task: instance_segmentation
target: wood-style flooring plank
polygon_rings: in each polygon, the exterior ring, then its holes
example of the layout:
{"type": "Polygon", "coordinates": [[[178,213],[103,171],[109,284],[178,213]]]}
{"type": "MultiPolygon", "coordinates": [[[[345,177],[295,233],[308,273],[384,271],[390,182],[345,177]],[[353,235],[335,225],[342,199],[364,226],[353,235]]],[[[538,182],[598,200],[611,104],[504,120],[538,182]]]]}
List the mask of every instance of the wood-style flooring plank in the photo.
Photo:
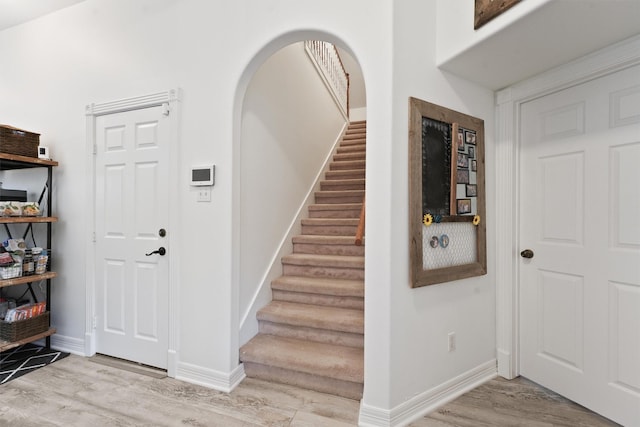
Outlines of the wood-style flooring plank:
{"type": "MultiPolygon", "coordinates": [[[[86,427],[177,426],[216,427],[295,426],[344,427],[357,425],[359,405],[357,401],[280,384],[247,378],[232,392],[228,394],[170,378],[155,378],[132,369],[126,369],[94,363],[89,359],[72,355],[53,364],[20,377],[0,387],[0,426],[43,427],[78,426],[86,427]]],[[[477,388],[411,424],[412,427],[525,426],[609,427],[615,424],[525,379],[508,381],[497,378],[477,388]]]]}
{"type": "Polygon", "coordinates": [[[410,425],[412,427],[479,427],[510,426],[543,427],[606,427],[617,426],[617,424],[594,413],[522,377],[510,381],[500,378],[496,378],[469,392],[410,425]]]}

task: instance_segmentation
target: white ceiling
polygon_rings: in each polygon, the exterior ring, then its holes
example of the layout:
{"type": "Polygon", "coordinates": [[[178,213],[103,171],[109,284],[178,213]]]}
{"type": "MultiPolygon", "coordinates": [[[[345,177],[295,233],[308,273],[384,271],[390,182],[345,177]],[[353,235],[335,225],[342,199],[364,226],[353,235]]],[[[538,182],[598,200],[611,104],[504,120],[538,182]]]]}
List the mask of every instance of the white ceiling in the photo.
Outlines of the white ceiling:
{"type": "Polygon", "coordinates": [[[85,0],[0,0],[0,31],[40,17],[50,13],[67,7],[85,0]]]}
{"type": "Polygon", "coordinates": [[[546,4],[471,48],[457,54],[440,64],[441,68],[492,89],[501,89],[615,43],[636,35],[640,34],[640,0],[554,0],[546,4]]]}

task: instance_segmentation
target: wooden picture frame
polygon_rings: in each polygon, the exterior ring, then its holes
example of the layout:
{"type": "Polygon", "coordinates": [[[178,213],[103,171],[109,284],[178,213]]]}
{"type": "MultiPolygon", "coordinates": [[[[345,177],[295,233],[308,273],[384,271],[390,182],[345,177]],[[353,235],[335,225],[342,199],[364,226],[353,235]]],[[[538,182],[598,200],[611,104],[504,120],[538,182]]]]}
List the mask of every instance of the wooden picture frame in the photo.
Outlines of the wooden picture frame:
{"type": "Polygon", "coordinates": [[[521,1],[522,0],[503,0],[499,1],[487,0],[475,0],[474,9],[474,29],[476,30],[484,25],[491,20],[500,15],[521,1]]]}
{"type": "MultiPolygon", "coordinates": [[[[409,100],[409,200],[411,287],[419,287],[457,280],[486,274],[486,226],[484,148],[484,121],[480,119],[412,97],[409,100]],[[475,234],[476,249],[471,248],[476,258],[473,262],[439,268],[424,269],[425,250],[436,251],[429,247],[429,239],[436,233],[429,229],[433,218],[437,218],[436,222],[467,223],[474,225],[464,229],[475,234]],[[476,188],[475,211],[459,216],[456,190],[458,183],[457,155],[459,144],[458,136],[462,130],[472,132],[475,155],[473,162],[476,167],[473,172],[476,188]],[[425,247],[423,247],[423,234],[427,237],[425,247]],[[426,212],[431,218],[425,219],[426,212]]],[[[470,168],[463,171],[470,173],[470,168]]],[[[437,250],[448,250],[443,247],[437,250]]],[[[449,233],[451,240],[455,238],[449,233]]]]}

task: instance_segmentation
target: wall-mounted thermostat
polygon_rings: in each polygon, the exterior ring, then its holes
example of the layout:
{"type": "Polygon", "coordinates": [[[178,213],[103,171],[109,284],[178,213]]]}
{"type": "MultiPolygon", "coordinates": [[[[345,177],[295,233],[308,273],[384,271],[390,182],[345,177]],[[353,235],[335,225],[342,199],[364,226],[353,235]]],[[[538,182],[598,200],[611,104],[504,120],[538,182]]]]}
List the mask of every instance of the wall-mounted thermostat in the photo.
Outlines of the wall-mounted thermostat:
{"type": "Polygon", "coordinates": [[[199,166],[191,168],[191,186],[213,186],[215,182],[215,165],[209,165],[205,166],[199,166]]]}

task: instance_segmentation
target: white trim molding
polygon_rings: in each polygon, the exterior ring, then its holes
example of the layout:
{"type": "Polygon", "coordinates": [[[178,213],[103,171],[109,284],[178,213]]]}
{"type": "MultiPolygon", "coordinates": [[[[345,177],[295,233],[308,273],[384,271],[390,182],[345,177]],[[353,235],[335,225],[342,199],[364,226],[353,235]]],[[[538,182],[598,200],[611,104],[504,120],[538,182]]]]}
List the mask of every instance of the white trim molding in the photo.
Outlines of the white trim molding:
{"type": "Polygon", "coordinates": [[[85,347],[84,340],[63,335],[58,334],[54,334],[51,338],[51,347],[57,350],[71,353],[76,355],[83,356],[86,354],[84,353],[85,347]]]}
{"type": "Polygon", "coordinates": [[[523,104],[531,100],[640,64],[640,35],[628,39],[548,71],[496,93],[496,172],[496,222],[499,226],[496,235],[496,275],[497,347],[498,375],[510,379],[519,375],[519,281],[518,273],[519,257],[519,178],[520,113],[523,104]]]}
{"type": "MultiPolygon", "coordinates": [[[[170,199],[176,199],[179,191],[179,135],[180,105],[182,97],[180,88],[176,88],[161,92],[106,102],[89,104],[85,106],[86,124],[86,153],[87,175],[85,191],[86,195],[87,228],[85,232],[85,269],[86,290],[85,335],[82,351],[86,357],[93,356],[96,352],[95,315],[96,311],[95,286],[95,155],[95,123],[98,116],[157,106],[164,106],[164,115],[168,117],[172,143],[169,149],[169,166],[170,186],[168,190],[170,199]]],[[[178,364],[179,296],[179,253],[172,251],[169,260],[169,298],[168,316],[169,320],[167,374],[175,378],[178,364]]],[[[170,205],[168,229],[173,230],[168,236],[170,246],[179,247],[180,223],[177,204],[170,205]]]]}
{"type": "Polygon", "coordinates": [[[234,390],[246,376],[243,364],[239,364],[234,370],[229,373],[221,372],[182,362],[178,362],[175,379],[210,388],[227,393],[229,393],[234,390]]]}
{"type": "Polygon", "coordinates": [[[359,419],[359,426],[372,427],[389,427],[404,426],[420,418],[469,391],[496,377],[496,360],[492,359],[438,386],[424,392],[389,410],[374,407],[361,403],[359,419]]]}

